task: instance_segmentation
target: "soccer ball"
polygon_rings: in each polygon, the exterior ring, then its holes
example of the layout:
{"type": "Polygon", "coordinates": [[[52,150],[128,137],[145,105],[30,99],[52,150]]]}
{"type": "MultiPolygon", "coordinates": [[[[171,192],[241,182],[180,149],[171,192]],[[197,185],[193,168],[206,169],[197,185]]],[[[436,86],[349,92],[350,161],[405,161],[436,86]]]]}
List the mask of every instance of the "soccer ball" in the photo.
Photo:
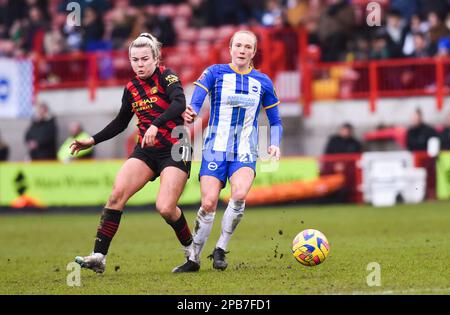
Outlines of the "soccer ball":
{"type": "Polygon", "coordinates": [[[297,261],[306,266],[313,266],[317,265],[321,263],[325,260],[328,255],[330,248],[328,241],[323,233],[317,230],[311,229],[307,229],[297,234],[293,241],[292,247],[292,251],[293,255],[297,261]]]}

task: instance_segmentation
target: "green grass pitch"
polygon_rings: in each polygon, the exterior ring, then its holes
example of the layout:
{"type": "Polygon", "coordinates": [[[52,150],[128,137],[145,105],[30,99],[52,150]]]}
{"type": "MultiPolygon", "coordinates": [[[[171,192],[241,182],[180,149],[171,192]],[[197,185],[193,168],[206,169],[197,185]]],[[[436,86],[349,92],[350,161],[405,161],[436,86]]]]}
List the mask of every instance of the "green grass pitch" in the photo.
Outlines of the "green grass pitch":
{"type": "MultiPolygon", "coordinates": [[[[98,275],[89,270],[81,269],[81,287],[67,286],[67,265],[77,255],[86,255],[91,251],[99,218],[97,214],[1,215],[0,221],[0,294],[168,294],[302,294],[450,294],[450,206],[448,202],[429,202],[417,205],[402,205],[386,208],[350,205],[340,206],[300,206],[294,207],[248,208],[229,245],[228,266],[226,271],[215,271],[208,257],[218,238],[223,208],[218,212],[212,234],[205,247],[200,272],[191,274],[172,274],[170,269],[183,262],[182,250],[172,230],[156,212],[125,212],[118,232],[111,246],[107,261],[107,268],[104,274],[98,275]],[[322,265],[307,268],[296,262],[290,251],[292,239],[297,233],[306,228],[318,229],[327,236],[331,247],[330,255],[322,265]],[[381,286],[368,286],[366,280],[373,270],[367,270],[367,264],[377,261],[381,268],[381,286]]],[[[191,227],[197,211],[187,211],[186,216],[191,227]]]]}

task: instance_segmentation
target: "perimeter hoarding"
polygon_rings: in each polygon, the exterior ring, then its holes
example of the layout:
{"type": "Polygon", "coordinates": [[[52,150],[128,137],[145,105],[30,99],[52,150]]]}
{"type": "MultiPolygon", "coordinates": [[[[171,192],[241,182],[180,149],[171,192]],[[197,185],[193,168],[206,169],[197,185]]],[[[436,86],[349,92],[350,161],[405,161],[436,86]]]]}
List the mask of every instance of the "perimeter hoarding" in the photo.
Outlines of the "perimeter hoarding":
{"type": "MultiPolygon", "coordinates": [[[[57,162],[9,163],[0,163],[0,206],[9,206],[18,197],[20,191],[25,191],[25,194],[39,201],[46,206],[81,206],[104,205],[111,191],[116,174],[122,165],[124,160],[92,161],[79,161],[65,164],[57,162]]],[[[258,162],[257,171],[254,186],[265,186],[278,183],[284,183],[296,180],[306,180],[318,178],[318,162],[312,158],[287,158],[279,161],[278,165],[261,162],[258,162]]],[[[200,190],[198,178],[200,162],[193,162],[190,178],[187,183],[179,204],[195,204],[200,202],[200,190]]],[[[153,182],[149,182],[144,188],[129,200],[128,205],[141,205],[154,204],[159,190],[159,179],[153,182]]],[[[231,186],[228,183],[221,196],[229,195],[231,186]]]]}
{"type": "Polygon", "coordinates": [[[446,200],[450,199],[450,151],[446,151],[439,154],[436,164],[437,198],[440,200],[446,200]]]}

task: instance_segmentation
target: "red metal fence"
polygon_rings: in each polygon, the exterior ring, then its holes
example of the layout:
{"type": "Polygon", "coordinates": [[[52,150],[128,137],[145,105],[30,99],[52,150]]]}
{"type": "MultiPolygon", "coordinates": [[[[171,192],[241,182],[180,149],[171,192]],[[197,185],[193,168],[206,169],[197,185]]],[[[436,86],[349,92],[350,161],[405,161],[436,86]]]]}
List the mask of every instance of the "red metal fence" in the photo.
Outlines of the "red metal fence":
{"type": "MultiPolygon", "coordinates": [[[[444,97],[450,93],[450,57],[444,57],[413,59],[398,59],[375,61],[364,61],[340,63],[318,63],[312,56],[314,50],[308,47],[306,32],[302,29],[280,29],[254,28],[258,38],[258,51],[254,61],[255,66],[274,80],[277,74],[284,71],[296,71],[299,77],[298,86],[289,87],[289,89],[297,89],[296,93],[287,93],[291,95],[298,95],[297,99],[289,99],[289,101],[297,101],[302,105],[305,116],[311,115],[313,101],[329,99],[367,99],[372,112],[376,111],[377,100],[384,97],[435,96],[437,110],[442,110],[444,97]]],[[[98,87],[113,86],[123,86],[133,75],[126,51],[79,53],[61,56],[41,57],[35,60],[35,92],[50,89],[89,87],[91,99],[95,98],[95,92],[98,87]]],[[[177,72],[184,84],[193,82],[207,66],[216,63],[228,63],[230,59],[228,45],[230,36],[222,36],[220,40],[215,39],[194,41],[183,41],[176,47],[163,49],[163,63],[177,72]]],[[[231,35],[238,27],[226,31],[231,35]]]]}
{"type": "Polygon", "coordinates": [[[336,99],[368,99],[371,112],[376,111],[376,103],[379,98],[386,97],[435,96],[436,100],[436,109],[442,110],[444,97],[450,93],[450,57],[437,57],[435,58],[407,59],[397,59],[374,61],[339,63],[307,63],[302,72],[304,80],[309,83],[304,86],[305,104],[305,113],[310,113],[313,100],[336,99]],[[308,99],[305,95],[312,95],[308,99]]]}

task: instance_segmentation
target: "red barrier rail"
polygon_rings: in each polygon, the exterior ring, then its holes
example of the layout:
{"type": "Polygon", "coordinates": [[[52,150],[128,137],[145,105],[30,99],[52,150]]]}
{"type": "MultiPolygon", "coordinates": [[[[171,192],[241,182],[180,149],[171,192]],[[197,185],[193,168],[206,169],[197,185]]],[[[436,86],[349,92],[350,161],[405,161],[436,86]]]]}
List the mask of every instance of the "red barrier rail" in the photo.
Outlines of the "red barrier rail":
{"type": "MultiPolygon", "coordinates": [[[[450,57],[444,57],[413,59],[396,59],[392,60],[324,63],[314,61],[314,51],[308,45],[306,32],[303,28],[295,29],[287,28],[277,29],[261,28],[252,28],[259,40],[259,48],[254,61],[256,67],[268,75],[275,81],[277,74],[284,71],[297,71],[300,79],[299,93],[288,93],[297,96],[288,96],[289,100],[282,97],[282,101],[297,101],[303,105],[304,116],[310,116],[314,101],[330,99],[368,99],[371,112],[376,111],[377,99],[384,97],[403,97],[429,95],[436,97],[436,108],[442,110],[444,97],[450,93],[450,57]]],[[[98,87],[111,86],[123,86],[133,75],[126,51],[84,53],[38,58],[35,62],[35,91],[52,89],[89,87],[91,100],[95,98],[95,92],[98,87]]],[[[219,39],[191,41],[182,41],[176,47],[163,49],[163,64],[175,70],[184,84],[193,82],[207,66],[216,63],[229,63],[229,51],[228,47],[229,37],[224,36],[219,39]]],[[[236,26],[231,32],[240,29],[236,26]]]]}
{"type": "Polygon", "coordinates": [[[368,98],[371,112],[376,111],[376,101],[382,97],[399,97],[422,96],[427,95],[436,97],[436,109],[442,110],[444,96],[450,94],[450,57],[437,57],[433,58],[407,59],[398,59],[374,61],[339,63],[315,63],[307,65],[302,72],[305,81],[310,82],[311,86],[303,86],[305,98],[305,115],[310,114],[313,100],[340,99],[349,99],[368,98]],[[310,93],[312,97],[305,97],[310,93]]]}
{"type": "MultiPolygon", "coordinates": [[[[123,51],[113,51],[111,52],[101,52],[56,56],[41,58],[34,61],[35,67],[35,88],[36,92],[43,90],[69,88],[89,88],[91,99],[95,99],[95,92],[97,88],[109,86],[123,86],[134,75],[130,65],[127,52],[123,51]]],[[[211,57],[210,51],[211,47],[203,47],[207,52],[206,56],[201,52],[201,48],[190,46],[181,46],[174,48],[168,48],[163,50],[163,64],[174,69],[180,75],[182,82],[192,82],[205,67],[214,62],[211,57]]]]}
{"type": "MultiPolygon", "coordinates": [[[[134,75],[129,63],[127,51],[98,51],[100,52],[78,53],[54,56],[42,56],[34,60],[35,70],[35,93],[44,90],[89,87],[91,100],[95,99],[95,92],[98,87],[113,86],[122,86],[134,75]]],[[[211,64],[220,63],[228,63],[230,58],[229,51],[229,35],[221,39],[182,41],[176,47],[162,48],[162,63],[176,71],[183,83],[194,82],[204,69],[211,64]]],[[[254,63],[257,68],[272,77],[281,71],[298,69],[297,57],[299,53],[298,37],[301,32],[293,29],[270,29],[257,27],[252,29],[258,37],[259,47],[254,63]]],[[[234,27],[230,34],[240,28],[234,27]]]]}

